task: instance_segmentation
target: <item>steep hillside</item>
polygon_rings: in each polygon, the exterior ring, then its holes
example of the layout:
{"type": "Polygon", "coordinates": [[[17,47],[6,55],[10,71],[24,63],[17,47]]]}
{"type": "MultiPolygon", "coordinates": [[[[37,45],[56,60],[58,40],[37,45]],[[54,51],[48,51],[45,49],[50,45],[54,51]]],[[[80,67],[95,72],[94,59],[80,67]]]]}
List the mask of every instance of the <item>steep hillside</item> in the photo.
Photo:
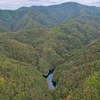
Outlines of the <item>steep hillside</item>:
{"type": "Polygon", "coordinates": [[[54,73],[54,77],[53,79],[56,83],[57,81],[57,88],[55,92],[55,99],[59,98],[63,98],[63,100],[69,95],[71,96],[71,100],[95,100],[93,99],[99,100],[100,98],[100,89],[99,91],[100,86],[99,81],[100,83],[100,39],[99,39],[86,46],[86,47],[79,51],[72,53],[69,57],[65,58],[68,59],[62,64],[58,66],[57,67],[54,73]]]}
{"type": "Polygon", "coordinates": [[[83,5],[76,3],[68,2],[63,4],[45,7],[41,6],[23,7],[18,9],[14,11],[6,10],[0,10],[0,100],[14,100],[12,99],[21,100],[71,100],[86,100],[100,100],[100,89],[99,91],[100,86],[99,81],[100,83],[100,43],[100,8],[96,7],[91,7],[83,5]],[[57,84],[56,90],[51,91],[47,90],[48,87],[46,81],[43,77],[43,74],[48,74],[49,70],[53,69],[55,68],[53,80],[57,84]]]}
{"type": "Polygon", "coordinates": [[[45,28],[57,26],[57,25],[62,23],[64,20],[70,18],[68,17],[74,18],[79,17],[83,15],[86,16],[90,16],[90,17],[94,16],[98,19],[100,15],[100,8],[94,7],[85,6],[77,3],[69,2],[68,3],[64,3],[59,5],[47,6],[48,7],[42,6],[33,6],[28,8],[26,7],[22,8],[24,7],[18,9],[14,11],[6,10],[0,10],[0,26],[4,27],[5,28],[7,29],[5,30],[12,31],[25,30],[35,28],[45,28]]]}
{"type": "Polygon", "coordinates": [[[35,40],[37,39],[39,34],[38,33],[34,34],[33,33],[34,31],[30,32],[32,31],[28,31],[24,33],[22,34],[24,35],[20,34],[23,32],[16,33],[14,33],[2,34],[0,37],[0,52],[5,55],[9,58],[12,58],[21,62],[25,62],[32,65],[38,69],[40,71],[45,74],[46,73],[48,73],[49,69],[50,69],[54,68],[56,64],[61,62],[64,59],[60,57],[50,45],[48,49],[48,43],[46,43],[47,39],[45,40],[44,38],[46,37],[41,37],[41,39],[45,42],[41,44],[41,41],[39,40],[35,40]],[[35,35],[37,34],[37,35],[35,38],[34,35],[35,35]],[[32,47],[33,42],[34,44],[32,47]],[[34,49],[35,44],[36,46],[34,49]]]}
{"type": "Polygon", "coordinates": [[[15,99],[18,100],[37,100],[41,99],[52,100],[52,96],[46,92],[48,91],[47,89],[47,84],[44,78],[43,78],[41,73],[31,65],[29,65],[26,63],[21,62],[8,58],[0,53],[0,100],[8,100],[6,99],[11,100],[15,99]]]}
{"type": "MultiPolygon", "coordinates": [[[[83,18],[81,17],[78,19],[71,19],[67,22],[64,23],[56,27],[49,29],[36,29],[24,31],[14,32],[11,33],[11,32],[3,34],[0,35],[1,51],[4,54],[8,57],[19,61],[28,63],[29,64],[33,65],[38,68],[37,69],[43,73],[43,74],[48,73],[49,70],[56,67],[58,65],[62,63],[66,59],[66,55],[67,55],[77,49],[81,49],[83,47],[87,44],[96,39],[100,37],[100,28],[99,30],[100,23],[95,21],[96,20],[94,17],[93,21],[91,17],[91,19],[87,18],[87,21],[81,19],[83,18]],[[83,22],[85,23],[82,23],[83,22]]],[[[99,18],[98,19],[99,21],[99,18]]]]}

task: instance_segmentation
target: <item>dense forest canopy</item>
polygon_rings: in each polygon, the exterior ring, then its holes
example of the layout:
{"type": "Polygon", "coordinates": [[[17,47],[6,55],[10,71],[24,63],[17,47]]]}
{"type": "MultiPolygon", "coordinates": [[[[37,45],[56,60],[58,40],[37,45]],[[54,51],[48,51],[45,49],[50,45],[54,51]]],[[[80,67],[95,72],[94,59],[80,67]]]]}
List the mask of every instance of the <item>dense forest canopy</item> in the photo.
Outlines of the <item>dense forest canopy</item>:
{"type": "Polygon", "coordinates": [[[77,3],[70,2],[68,3],[64,3],[59,5],[49,6],[41,6],[23,7],[13,11],[9,10],[0,10],[0,100],[71,100],[99,100],[100,98],[100,67],[100,7],[93,7],[82,5],[77,3]],[[49,91],[48,89],[48,85],[46,81],[43,77],[44,74],[48,74],[50,69],[55,69],[54,72],[53,80],[56,84],[56,89],[49,91]]]}

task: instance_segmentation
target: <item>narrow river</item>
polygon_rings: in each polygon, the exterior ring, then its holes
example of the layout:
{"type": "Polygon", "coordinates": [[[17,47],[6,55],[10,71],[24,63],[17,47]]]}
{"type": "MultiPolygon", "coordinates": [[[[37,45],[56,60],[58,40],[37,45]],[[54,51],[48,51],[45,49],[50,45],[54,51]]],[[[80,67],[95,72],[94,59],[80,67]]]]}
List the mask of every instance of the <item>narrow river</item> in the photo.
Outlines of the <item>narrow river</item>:
{"type": "Polygon", "coordinates": [[[54,87],[52,80],[53,74],[52,72],[51,75],[50,73],[46,79],[48,84],[48,89],[50,90],[55,89],[55,85],[54,87]]]}

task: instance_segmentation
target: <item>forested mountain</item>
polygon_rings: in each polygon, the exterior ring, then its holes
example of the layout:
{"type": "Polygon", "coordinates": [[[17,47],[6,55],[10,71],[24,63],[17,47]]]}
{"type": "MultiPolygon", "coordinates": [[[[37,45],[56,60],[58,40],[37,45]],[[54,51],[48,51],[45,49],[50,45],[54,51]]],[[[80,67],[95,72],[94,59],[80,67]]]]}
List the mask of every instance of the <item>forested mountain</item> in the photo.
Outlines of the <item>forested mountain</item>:
{"type": "Polygon", "coordinates": [[[99,91],[100,85],[100,39],[99,39],[95,41],[94,41],[90,44],[85,47],[81,50],[74,52],[66,58],[67,60],[62,64],[58,66],[57,67],[54,74],[54,81],[57,82],[57,89],[55,91],[55,99],[61,98],[65,98],[64,99],[69,95],[71,96],[71,100],[99,100],[100,98],[100,89],[99,91]]]}
{"type": "Polygon", "coordinates": [[[0,31],[12,31],[25,30],[35,28],[46,28],[55,26],[61,23],[66,19],[70,18],[70,17],[72,18],[88,16],[89,17],[91,16],[93,19],[94,20],[93,16],[97,17],[97,19],[100,15],[100,8],[94,7],[90,7],[78,4],[79,3],[68,2],[70,3],[64,3],[59,5],[49,6],[45,7],[47,6],[33,6],[28,8],[23,7],[18,9],[14,11],[6,10],[0,10],[0,27],[2,30],[0,31]]]}
{"type": "Polygon", "coordinates": [[[48,92],[47,88],[47,84],[44,78],[43,78],[41,73],[31,65],[29,65],[26,63],[21,62],[8,58],[0,53],[0,100],[14,100],[12,99],[19,100],[38,100],[43,99],[41,100],[45,99],[52,100],[52,96],[51,96],[46,92],[48,92]]]}
{"type": "Polygon", "coordinates": [[[65,3],[58,5],[50,6],[44,7],[46,6],[41,6],[23,7],[13,11],[7,10],[0,10],[0,68],[0,96],[1,100],[14,100],[12,99],[19,100],[66,100],[70,100],[70,98],[73,100],[95,100],[93,99],[100,100],[100,92],[99,90],[100,86],[99,82],[100,82],[99,78],[100,74],[99,68],[100,64],[100,24],[100,8],[96,7],[91,7],[83,5],[77,3],[69,2],[70,3],[65,3]],[[57,86],[56,90],[49,91],[46,81],[43,77],[44,74],[48,74],[49,70],[53,69],[55,68],[53,80],[57,86]]]}

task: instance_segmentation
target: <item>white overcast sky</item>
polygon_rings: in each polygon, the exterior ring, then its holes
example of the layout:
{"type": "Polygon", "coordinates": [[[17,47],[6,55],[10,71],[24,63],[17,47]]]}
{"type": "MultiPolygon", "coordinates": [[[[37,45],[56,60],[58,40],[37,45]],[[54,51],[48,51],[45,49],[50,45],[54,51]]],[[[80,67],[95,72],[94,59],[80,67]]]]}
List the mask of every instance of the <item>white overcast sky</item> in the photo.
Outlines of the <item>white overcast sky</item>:
{"type": "Polygon", "coordinates": [[[13,9],[11,10],[16,9],[23,6],[29,7],[33,5],[39,5],[37,6],[41,5],[48,6],[46,5],[51,5],[60,4],[66,2],[77,2],[83,4],[92,6],[96,6],[100,7],[100,0],[0,0],[0,9],[13,9]]]}

